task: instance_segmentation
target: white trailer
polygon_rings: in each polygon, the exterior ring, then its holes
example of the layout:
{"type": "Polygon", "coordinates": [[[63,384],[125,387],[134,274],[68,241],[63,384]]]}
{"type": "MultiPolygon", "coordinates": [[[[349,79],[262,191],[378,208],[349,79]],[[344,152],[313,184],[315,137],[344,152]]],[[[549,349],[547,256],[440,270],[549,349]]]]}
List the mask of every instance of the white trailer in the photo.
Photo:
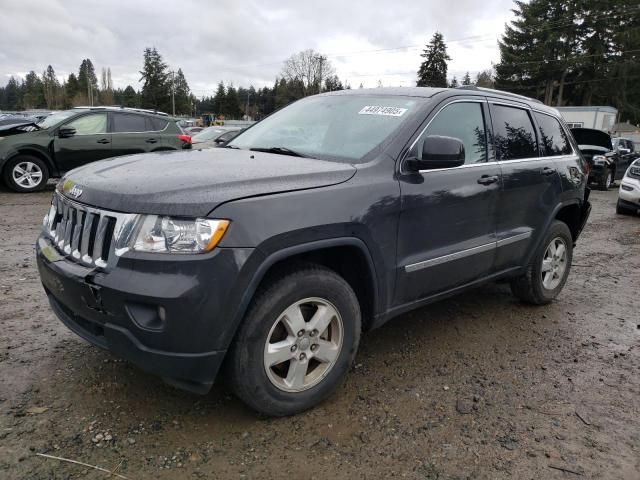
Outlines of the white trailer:
{"type": "Polygon", "coordinates": [[[571,129],[572,128],[591,128],[601,130],[610,134],[616,122],[618,112],[616,108],[608,106],[568,106],[566,107],[556,107],[571,129]]]}

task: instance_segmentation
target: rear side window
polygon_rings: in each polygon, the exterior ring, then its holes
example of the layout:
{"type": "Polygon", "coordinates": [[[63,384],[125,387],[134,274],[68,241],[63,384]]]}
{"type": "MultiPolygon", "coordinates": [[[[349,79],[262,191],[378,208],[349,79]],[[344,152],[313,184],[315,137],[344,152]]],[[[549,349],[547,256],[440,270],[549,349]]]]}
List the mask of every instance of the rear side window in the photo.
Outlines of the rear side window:
{"type": "Polygon", "coordinates": [[[112,132],[117,133],[126,133],[143,132],[147,131],[146,117],[140,115],[128,114],[114,113],[112,121],[112,132]]]}
{"type": "Polygon", "coordinates": [[[539,128],[541,146],[543,147],[545,156],[567,155],[573,153],[567,136],[557,119],[551,116],[535,112],[534,114],[539,128]]]}
{"type": "Polygon", "coordinates": [[[487,147],[484,117],[481,103],[471,102],[452,103],[447,106],[435,116],[413,149],[422,149],[422,143],[427,136],[445,136],[459,139],[464,144],[465,152],[465,164],[487,162],[487,147]]]}
{"type": "Polygon", "coordinates": [[[508,160],[538,157],[537,143],[534,128],[528,113],[526,110],[518,108],[499,105],[493,105],[491,110],[494,129],[494,140],[496,151],[497,160],[508,160]]]}
{"type": "Polygon", "coordinates": [[[165,129],[167,125],[168,121],[156,118],[147,118],[148,122],[150,122],[151,126],[150,130],[153,131],[161,131],[165,129]]]}

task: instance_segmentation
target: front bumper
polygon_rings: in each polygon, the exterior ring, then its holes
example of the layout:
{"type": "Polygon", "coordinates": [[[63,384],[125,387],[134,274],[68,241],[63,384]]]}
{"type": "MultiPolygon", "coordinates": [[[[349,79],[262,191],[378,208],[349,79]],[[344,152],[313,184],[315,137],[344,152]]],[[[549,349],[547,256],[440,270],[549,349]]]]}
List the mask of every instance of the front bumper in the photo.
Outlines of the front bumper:
{"type": "Polygon", "coordinates": [[[640,180],[635,179],[627,176],[621,182],[619,190],[619,199],[630,206],[634,206],[640,209],[640,180]]]}
{"type": "Polygon", "coordinates": [[[36,243],[37,263],[42,282],[54,312],[65,325],[90,343],[106,349],[147,371],[161,376],[168,383],[193,392],[206,393],[210,388],[222,363],[233,326],[230,321],[225,302],[232,288],[232,280],[236,278],[251,249],[217,249],[208,254],[178,258],[174,255],[147,254],[129,258],[122,256],[115,267],[109,271],[88,267],[69,260],[57,251],[48,237],[41,236],[36,243]]]}

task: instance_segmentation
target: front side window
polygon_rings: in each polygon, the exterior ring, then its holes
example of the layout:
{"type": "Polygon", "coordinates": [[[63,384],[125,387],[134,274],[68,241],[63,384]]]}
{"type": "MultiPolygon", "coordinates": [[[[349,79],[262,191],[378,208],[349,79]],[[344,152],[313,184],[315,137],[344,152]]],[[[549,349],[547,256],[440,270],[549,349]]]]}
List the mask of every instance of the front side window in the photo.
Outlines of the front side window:
{"type": "Polygon", "coordinates": [[[145,116],[140,115],[128,114],[114,113],[112,119],[112,133],[127,133],[144,132],[148,130],[145,116]]]}
{"type": "Polygon", "coordinates": [[[451,104],[447,106],[435,116],[409,155],[417,156],[422,148],[422,144],[427,136],[443,136],[456,138],[464,144],[465,154],[465,164],[481,163],[487,161],[487,144],[484,117],[481,103],[473,102],[462,102],[451,104]]]}
{"type": "Polygon", "coordinates": [[[536,137],[532,122],[527,111],[521,108],[498,105],[494,105],[491,111],[494,129],[494,140],[496,151],[497,160],[508,160],[538,157],[538,153],[536,137]]]}
{"type": "Polygon", "coordinates": [[[349,163],[356,163],[395,132],[424,99],[416,97],[356,94],[351,95],[323,95],[305,98],[296,102],[273,114],[239,135],[227,145],[232,148],[251,149],[288,149],[310,157],[349,163]]]}
{"type": "Polygon", "coordinates": [[[68,123],[67,126],[75,128],[76,132],[76,135],[82,135],[101,134],[107,132],[107,113],[96,113],[82,116],[68,123]]]}
{"type": "Polygon", "coordinates": [[[541,146],[543,147],[545,156],[567,155],[573,153],[568,138],[558,120],[551,116],[536,112],[534,113],[539,129],[541,146]]]}

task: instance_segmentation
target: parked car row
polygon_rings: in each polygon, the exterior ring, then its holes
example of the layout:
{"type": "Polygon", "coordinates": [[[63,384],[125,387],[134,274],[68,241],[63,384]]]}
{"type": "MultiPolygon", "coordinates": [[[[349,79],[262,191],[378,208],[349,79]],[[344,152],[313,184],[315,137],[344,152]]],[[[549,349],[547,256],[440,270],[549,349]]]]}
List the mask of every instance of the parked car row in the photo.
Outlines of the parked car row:
{"type": "Polygon", "coordinates": [[[192,139],[193,148],[202,149],[220,147],[225,145],[242,132],[245,128],[235,127],[213,126],[204,129],[195,135],[192,139]]]}
{"type": "Polygon", "coordinates": [[[36,123],[27,120],[0,126],[0,171],[5,184],[17,192],[28,192],[42,190],[50,177],[59,177],[68,171],[93,161],[130,154],[191,148],[191,137],[182,133],[175,121],[165,114],[145,110],[114,107],[81,107],[55,113],[36,123]]]}

